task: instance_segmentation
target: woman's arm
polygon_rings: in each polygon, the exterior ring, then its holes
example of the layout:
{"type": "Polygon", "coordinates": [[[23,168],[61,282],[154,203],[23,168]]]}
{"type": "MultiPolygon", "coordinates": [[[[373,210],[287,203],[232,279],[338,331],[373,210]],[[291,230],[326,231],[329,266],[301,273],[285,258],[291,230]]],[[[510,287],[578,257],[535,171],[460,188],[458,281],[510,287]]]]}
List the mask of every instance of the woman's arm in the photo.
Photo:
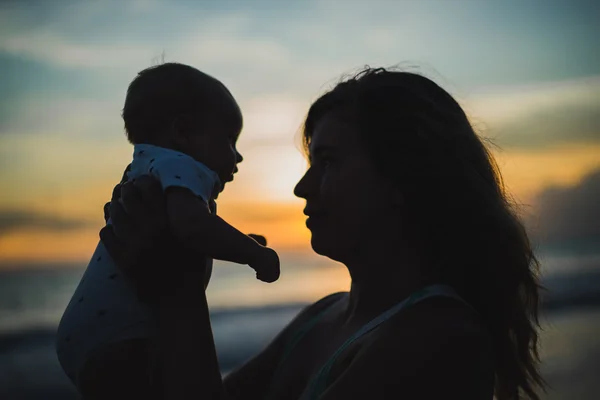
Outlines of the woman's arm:
{"type": "MultiPolygon", "coordinates": [[[[157,324],[156,339],[150,342],[148,351],[152,362],[152,379],[146,382],[165,399],[224,399],[223,388],[214,345],[205,293],[206,257],[196,252],[190,252],[169,234],[165,197],[158,182],[150,177],[140,177],[134,182],[124,183],[114,190],[109,209],[112,224],[101,231],[101,238],[116,264],[136,290],[140,298],[156,310],[157,324]]],[[[140,359],[128,361],[131,366],[139,365],[140,359]]],[[[109,377],[112,371],[105,371],[109,377]]]]}
{"type": "Polygon", "coordinates": [[[222,400],[226,398],[219,367],[210,320],[209,311],[203,284],[203,279],[205,271],[201,268],[190,268],[184,276],[180,287],[173,295],[163,299],[159,307],[159,311],[157,315],[158,329],[158,361],[160,365],[164,398],[171,400],[201,399],[222,400]]]}
{"type": "MultiPolygon", "coordinates": [[[[158,317],[160,340],[155,344],[159,349],[158,368],[166,381],[137,379],[131,381],[126,393],[168,393],[170,397],[180,396],[177,382],[185,381],[182,385],[189,388],[189,393],[182,393],[180,399],[191,398],[196,394],[203,399],[242,399],[259,398],[265,395],[289,337],[308,319],[330,304],[335,296],[329,296],[306,308],[258,355],[222,380],[218,366],[205,295],[201,282],[202,272],[196,255],[183,252],[169,236],[163,236],[167,226],[164,196],[157,181],[149,177],[140,177],[134,182],[115,188],[109,211],[114,226],[102,229],[101,237],[117,265],[135,288],[141,299],[159,310],[158,317]],[[185,375],[170,375],[170,366],[181,361],[186,366],[185,375]]],[[[127,367],[145,369],[149,358],[142,351],[128,350],[132,355],[120,370],[127,371],[127,367]]],[[[106,368],[102,371],[95,370],[97,387],[105,388],[114,373],[106,368]]],[[[103,399],[125,398],[119,396],[120,391],[115,389],[103,399]]]]}

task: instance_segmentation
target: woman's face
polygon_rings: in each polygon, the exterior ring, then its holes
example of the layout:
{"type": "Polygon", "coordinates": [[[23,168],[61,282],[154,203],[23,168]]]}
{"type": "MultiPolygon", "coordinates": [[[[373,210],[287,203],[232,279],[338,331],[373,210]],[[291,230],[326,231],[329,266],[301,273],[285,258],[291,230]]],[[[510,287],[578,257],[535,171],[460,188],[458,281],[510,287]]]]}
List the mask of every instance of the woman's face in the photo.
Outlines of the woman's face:
{"type": "Polygon", "coordinates": [[[306,224],[312,234],[311,244],[315,252],[341,262],[346,263],[359,256],[361,251],[368,247],[369,242],[376,239],[387,219],[393,218],[391,204],[390,185],[375,169],[359,140],[359,133],[349,114],[334,110],[328,113],[319,120],[313,133],[309,151],[310,167],[294,190],[295,195],[306,200],[306,207],[304,212],[308,217],[306,224]]]}

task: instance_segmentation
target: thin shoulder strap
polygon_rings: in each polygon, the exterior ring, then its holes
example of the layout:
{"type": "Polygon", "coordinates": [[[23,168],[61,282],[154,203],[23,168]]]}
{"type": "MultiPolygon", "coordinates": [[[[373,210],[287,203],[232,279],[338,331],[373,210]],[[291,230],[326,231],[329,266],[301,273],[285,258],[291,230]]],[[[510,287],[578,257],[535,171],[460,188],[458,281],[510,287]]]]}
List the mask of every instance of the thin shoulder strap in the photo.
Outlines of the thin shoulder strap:
{"type": "Polygon", "coordinates": [[[309,383],[308,387],[309,395],[308,399],[316,399],[318,395],[325,390],[328,375],[337,358],[344,350],[358,339],[375,328],[398,312],[428,298],[435,297],[448,297],[453,298],[465,304],[470,307],[456,292],[452,287],[440,284],[434,284],[417,291],[401,302],[395,305],[366,324],[341,345],[335,353],[329,359],[309,383]]]}

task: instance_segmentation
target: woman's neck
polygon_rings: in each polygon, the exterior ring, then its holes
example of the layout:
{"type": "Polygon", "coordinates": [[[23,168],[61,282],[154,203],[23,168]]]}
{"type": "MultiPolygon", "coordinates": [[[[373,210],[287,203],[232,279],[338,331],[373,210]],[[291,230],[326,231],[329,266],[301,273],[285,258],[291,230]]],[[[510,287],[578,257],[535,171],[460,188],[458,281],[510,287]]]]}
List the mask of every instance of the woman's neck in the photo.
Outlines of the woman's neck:
{"type": "Polygon", "coordinates": [[[415,291],[430,283],[428,278],[426,262],[418,257],[413,253],[401,252],[396,248],[394,254],[387,255],[382,252],[369,252],[370,256],[366,259],[346,264],[350,272],[352,279],[349,299],[346,311],[344,315],[345,324],[361,323],[372,319],[406,298],[415,291]]]}

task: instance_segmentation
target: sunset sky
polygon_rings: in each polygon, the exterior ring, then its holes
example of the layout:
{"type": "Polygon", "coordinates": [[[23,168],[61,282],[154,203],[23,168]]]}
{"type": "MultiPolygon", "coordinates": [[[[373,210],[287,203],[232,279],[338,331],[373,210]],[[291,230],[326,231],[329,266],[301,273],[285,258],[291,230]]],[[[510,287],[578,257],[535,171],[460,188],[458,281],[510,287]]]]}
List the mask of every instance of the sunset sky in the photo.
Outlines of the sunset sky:
{"type": "Polygon", "coordinates": [[[127,86],[137,72],[164,59],[190,64],[220,79],[240,102],[245,121],[238,147],[245,159],[236,178],[219,199],[220,215],[243,231],[266,234],[274,248],[283,252],[308,252],[309,236],[302,213],[303,203],[291,191],[307,166],[298,145],[298,131],[310,103],[343,75],[364,66],[398,66],[422,72],[450,91],[462,103],[480,134],[493,138],[500,149],[495,151],[509,189],[519,201],[531,206],[524,210],[542,220],[534,226],[553,240],[599,235],[600,224],[584,218],[585,212],[596,210],[600,189],[600,90],[599,1],[336,1],[124,1],[2,1],[0,7],[0,270],[25,262],[86,262],[98,241],[98,229],[103,225],[102,208],[130,160],[132,148],[125,138],[120,114],[127,86]]]}

